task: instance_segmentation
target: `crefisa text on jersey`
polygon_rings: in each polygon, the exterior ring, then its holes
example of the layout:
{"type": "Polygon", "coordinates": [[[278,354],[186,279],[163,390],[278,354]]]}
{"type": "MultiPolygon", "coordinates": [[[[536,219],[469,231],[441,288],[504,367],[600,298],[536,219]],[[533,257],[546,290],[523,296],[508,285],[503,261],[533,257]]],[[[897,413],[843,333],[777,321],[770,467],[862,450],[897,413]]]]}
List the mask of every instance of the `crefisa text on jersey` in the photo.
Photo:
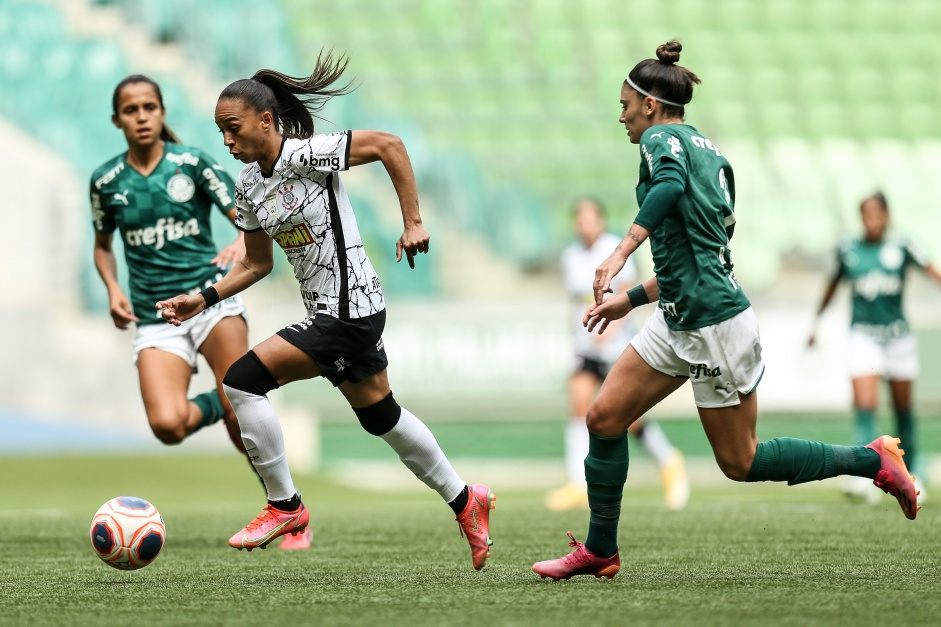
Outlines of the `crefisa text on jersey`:
{"type": "Polygon", "coordinates": [[[198,221],[194,218],[184,221],[176,221],[172,217],[158,219],[154,227],[125,231],[125,241],[128,246],[139,246],[143,245],[152,246],[161,250],[167,241],[173,241],[185,237],[199,235],[200,231],[198,221]]]}

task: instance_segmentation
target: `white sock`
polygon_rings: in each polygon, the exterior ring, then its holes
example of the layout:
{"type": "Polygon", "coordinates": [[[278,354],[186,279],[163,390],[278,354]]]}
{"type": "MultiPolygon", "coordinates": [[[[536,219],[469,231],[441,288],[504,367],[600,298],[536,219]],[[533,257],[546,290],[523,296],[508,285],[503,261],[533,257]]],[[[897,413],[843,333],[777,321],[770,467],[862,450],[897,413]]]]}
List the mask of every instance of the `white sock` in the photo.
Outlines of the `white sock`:
{"type": "Polygon", "coordinates": [[[463,490],[467,484],[458,475],[448,460],[428,427],[405,408],[401,408],[401,415],[394,428],[380,437],[388,443],[398,455],[403,464],[417,476],[420,480],[433,489],[447,502],[453,501],[463,490]]]}
{"type": "Polygon", "coordinates": [[[584,417],[572,417],[567,425],[565,433],[565,462],[569,481],[578,484],[586,484],[584,462],[589,452],[589,435],[584,417]]]}
{"type": "Polygon", "coordinates": [[[281,427],[275,412],[267,396],[260,396],[224,385],[224,391],[237,416],[241,432],[241,438],[251,461],[258,474],[263,480],[267,490],[269,500],[278,501],[290,499],[297,493],[290,474],[281,427]]]}
{"type": "Polygon", "coordinates": [[[643,426],[642,434],[640,438],[645,449],[655,460],[658,465],[662,467],[668,463],[673,453],[673,448],[666,435],[663,431],[658,422],[645,420],[643,426]]]}

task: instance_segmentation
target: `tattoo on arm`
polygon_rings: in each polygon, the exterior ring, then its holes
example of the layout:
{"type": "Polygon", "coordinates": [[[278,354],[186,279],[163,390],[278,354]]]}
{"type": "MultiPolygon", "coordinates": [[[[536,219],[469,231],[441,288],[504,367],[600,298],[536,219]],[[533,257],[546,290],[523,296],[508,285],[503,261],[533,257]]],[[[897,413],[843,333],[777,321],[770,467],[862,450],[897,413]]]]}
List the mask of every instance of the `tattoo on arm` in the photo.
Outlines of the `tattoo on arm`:
{"type": "Polygon", "coordinates": [[[629,238],[635,242],[639,244],[641,243],[641,239],[632,231],[628,231],[627,236],[629,238]]]}

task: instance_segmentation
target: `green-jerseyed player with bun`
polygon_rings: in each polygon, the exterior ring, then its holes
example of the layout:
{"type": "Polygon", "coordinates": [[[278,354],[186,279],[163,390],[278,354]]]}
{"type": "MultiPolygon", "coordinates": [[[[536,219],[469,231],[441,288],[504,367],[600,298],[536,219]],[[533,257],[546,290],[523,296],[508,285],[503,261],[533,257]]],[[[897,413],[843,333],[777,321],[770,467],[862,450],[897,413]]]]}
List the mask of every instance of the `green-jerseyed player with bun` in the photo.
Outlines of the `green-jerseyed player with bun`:
{"type": "Polygon", "coordinates": [[[593,286],[596,304],[588,309],[583,320],[588,329],[603,332],[610,322],[621,318],[637,306],[658,300],[660,305],[615,364],[586,417],[591,440],[585,466],[591,514],[585,544],[570,539],[575,550],[562,558],[536,563],[532,569],[542,577],[565,580],[575,575],[614,576],[620,569],[617,535],[622,493],[628,470],[627,427],[690,379],[701,421],[723,474],[735,481],[786,481],[791,485],[845,474],[866,477],[897,498],[907,518],[916,518],[915,489],[894,438],[885,435],[865,446],[845,447],[786,437],[759,443],[757,436],[757,386],[764,372],[756,316],[733,272],[730,242],[736,219],[733,169],[723,153],[697,129],[684,123],[685,109],[700,78],[677,63],[683,46],[674,40],[657,48],[657,58],[638,62],[620,88],[621,121],[632,143],[639,144],[642,159],[636,193],[640,211],[625,238],[597,269],[593,286]],[[631,254],[649,237],[656,275],[624,294],[602,299],[631,254]]]}
{"type": "MultiPolygon", "coordinates": [[[[244,305],[237,297],[218,304],[203,316],[179,327],[167,324],[154,308],[154,303],[183,292],[197,292],[221,278],[227,267],[242,260],[246,249],[240,231],[231,244],[218,251],[213,241],[210,220],[214,207],[234,222],[236,215],[233,181],[224,169],[199,149],[182,145],[165,123],[166,112],[158,83],[143,75],[131,75],[122,80],[114,89],[112,122],[123,132],[129,149],[98,167],[90,179],[90,195],[95,233],[94,263],[108,291],[110,314],[116,327],[123,330],[136,325],[133,349],[146,415],[154,436],[167,445],[177,444],[199,429],[222,419],[235,446],[244,453],[236,416],[222,390],[222,379],[230,366],[249,349],[244,305]],[[188,399],[186,394],[197,363],[197,353],[203,354],[217,380],[217,388],[188,399]],[[116,230],[122,240],[129,277],[130,298],[120,287],[112,244],[116,230]]],[[[299,536],[294,544],[309,544],[309,536],[299,536]]]]}
{"type": "MultiPolygon", "coordinates": [[[[849,372],[852,382],[855,417],[855,437],[857,444],[874,438],[879,383],[883,379],[888,381],[896,417],[898,434],[905,449],[907,464],[915,474],[919,505],[926,495],[918,478],[921,465],[916,455],[917,440],[911,403],[912,384],[919,371],[916,341],[903,312],[902,301],[907,270],[913,265],[941,284],[941,274],[919,250],[906,238],[889,231],[889,209],[886,197],[878,192],[863,200],[860,206],[860,216],[864,232],[862,237],[842,239],[837,249],[834,269],[818,310],[818,318],[829,305],[840,282],[844,280],[850,283],[852,316],[848,344],[849,372]]],[[[872,498],[873,493],[866,484],[850,477],[843,490],[850,496],[872,498]]],[[[808,346],[814,346],[817,334],[813,331],[808,341],[808,346]]]]}

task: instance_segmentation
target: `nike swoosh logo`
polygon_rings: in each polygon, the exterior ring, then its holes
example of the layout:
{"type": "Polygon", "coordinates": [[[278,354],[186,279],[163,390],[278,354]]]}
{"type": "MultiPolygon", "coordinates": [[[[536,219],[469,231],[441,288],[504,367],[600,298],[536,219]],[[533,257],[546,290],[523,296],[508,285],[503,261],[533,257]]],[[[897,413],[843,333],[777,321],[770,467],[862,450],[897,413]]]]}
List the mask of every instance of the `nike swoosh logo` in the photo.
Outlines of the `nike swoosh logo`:
{"type": "Polygon", "coordinates": [[[260,544],[272,538],[280,530],[292,522],[297,522],[293,519],[291,519],[282,523],[267,533],[257,538],[251,538],[243,535],[242,543],[244,547],[246,542],[254,544],[260,544]]]}

